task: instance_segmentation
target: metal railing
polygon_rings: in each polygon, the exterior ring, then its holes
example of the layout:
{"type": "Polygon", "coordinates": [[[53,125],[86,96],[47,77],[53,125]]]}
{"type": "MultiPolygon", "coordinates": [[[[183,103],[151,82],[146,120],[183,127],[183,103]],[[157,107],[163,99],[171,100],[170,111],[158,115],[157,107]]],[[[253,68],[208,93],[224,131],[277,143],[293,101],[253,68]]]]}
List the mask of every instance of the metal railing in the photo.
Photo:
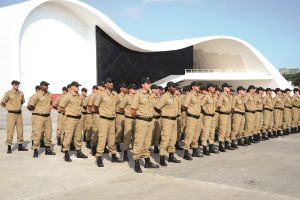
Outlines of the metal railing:
{"type": "Polygon", "coordinates": [[[267,74],[267,71],[264,69],[185,69],[185,74],[190,73],[260,73],[267,74]]]}

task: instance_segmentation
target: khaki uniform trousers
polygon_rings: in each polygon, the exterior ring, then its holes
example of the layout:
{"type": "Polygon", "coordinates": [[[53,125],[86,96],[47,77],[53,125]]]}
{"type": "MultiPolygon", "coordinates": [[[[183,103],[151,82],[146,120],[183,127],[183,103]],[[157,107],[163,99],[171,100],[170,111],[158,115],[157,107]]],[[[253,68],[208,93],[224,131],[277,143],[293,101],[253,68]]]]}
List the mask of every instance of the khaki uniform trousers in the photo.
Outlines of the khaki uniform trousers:
{"type": "Polygon", "coordinates": [[[7,137],[6,144],[8,145],[12,145],[14,132],[16,126],[17,134],[17,142],[18,144],[22,144],[24,142],[23,133],[23,121],[22,114],[8,113],[7,116],[7,137]]]}
{"type": "Polygon", "coordinates": [[[230,142],[231,142],[231,133],[232,129],[231,131],[232,127],[232,114],[230,114],[228,119],[228,123],[226,132],[225,141],[230,142]]]}
{"type": "Polygon", "coordinates": [[[86,137],[86,140],[89,141],[91,140],[92,133],[92,129],[93,115],[91,114],[86,114],[86,120],[85,120],[83,125],[84,127],[84,132],[83,132],[86,137]]]}
{"type": "Polygon", "coordinates": [[[278,109],[274,109],[273,113],[274,115],[274,122],[273,131],[277,131],[282,130],[283,116],[283,111],[278,109]]]}
{"type": "Polygon", "coordinates": [[[66,117],[65,120],[65,126],[64,131],[65,133],[63,142],[63,146],[62,150],[64,151],[68,151],[70,147],[70,145],[73,141],[73,137],[74,139],[74,143],[76,151],[77,150],[81,150],[82,146],[81,138],[82,128],[82,123],[80,119],[76,119],[68,117],[66,117]]]}
{"type": "Polygon", "coordinates": [[[219,113],[215,112],[215,113],[212,125],[210,129],[209,140],[209,144],[214,144],[216,131],[218,127],[218,125],[219,113]]]}
{"type": "Polygon", "coordinates": [[[262,133],[272,132],[273,124],[273,111],[265,110],[263,112],[263,120],[262,133]]]}
{"type": "Polygon", "coordinates": [[[254,132],[255,122],[255,113],[247,112],[245,114],[245,135],[246,137],[253,136],[254,132]]]}
{"type": "Polygon", "coordinates": [[[82,135],[85,135],[85,129],[86,131],[85,125],[87,117],[87,114],[81,114],[81,120],[80,118],[82,125],[82,135]]]}
{"type": "Polygon", "coordinates": [[[63,117],[62,113],[60,113],[58,112],[57,124],[56,135],[57,138],[61,138],[62,131],[62,127],[63,117]]]}
{"type": "Polygon", "coordinates": [[[65,134],[65,130],[66,116],[65,114],[62,114],[61,125],[61,137],[63,142],[63,139],[65,134]]]}
{"type": "Polygon", "coordinates": [[[283,126],[282,124],[283,129],[287,129],[291,128],[292,114],[292,109],[288,108],[284,108],[283,115],[283,126]]]}
{"type": "Polygon", "coordinates": [[[228,121],[230,117],[230,115],[224,114],[219,114],[219,118],[218,133],[219,134],[218,137],[219,142],[224,142],[225,140],[226,135],[227,131],[228,121]]]}
{"type": "Polygon", "coordinates": [[[102,156],[103,153],[106,145],[106,141],[108,144],[108,146],[110,154],[115,154],[116,152],[115,140],[116,138],[115,128],[116,123],[114,118],[113,120],[104,119],[100,117],[99,122],[98,141],[96,156],[102,156]]]}
{"type": "Polygon", "coordinates": [[[133,159],[136,160],[140,159],[143,155],[144,158],[149,158],[150,156],[150,151],[149,151],[151,144],[153,130],[153,126],[154,126],[153,120],[150,122],[142,120],[136,119],[134,139],[133,152],[133,159]]]}
{"type": "Polygon", "coordinates": [[[52,120],[51,116],[45,117],[36,115],[32,115],[32,119],[33,137],[33,144],[32,149],[39,149],[40,143],[41,138],[43,134],[45,135],[44,139],[45,143],[45,146],[50,147],[51,143],[52,133],[52,120]]]}
{"type": "Polygon", "coordinates": [[[161,156],[165,156],[168,153],[175,153],[175,146],[177,139],[177,120],[174,120],[162,118],[161,121],[161,137],[160,150],[160,154],[161,156]]]}
{"type": "Polygon", "coordinates": [[[117,114],[116,117],[116,137],[115,141],[116,143],[120,143],[121,141],[121,139],[124,135],[124,125],[125,115],[119,114],[117,114]]]}
{"type": "Polygon", "coordinates": [[[99,124],[100,117],[99,114],[97,114],[93,113],[92,116],[92,129],[91,142],[92,146],[96,146],[98,142],[98,138],[99,124]]]}
{"type": "Polygon", "coordinates": [[[181,137],[182,132],[181,125],[181,119],[180,121],[181,116],[178,116],[176,120],[177,122],[177,141],[179,141],[181,137]]]}
{"type": "Polygon", "coordinates": [[[189,116],[187,116],[186,125],[186,133],[184,143],[184,150],[186,150],[190,149],[190,146],[192,146],[192,148],[198,148],[198,141],[200,134],[200,120],[202,120],[201,118],[197,119],[189,116]]]}
{"type": "Polygon", "coordinates": [[[299,125],[300,127],[299,120],[299,108],[293,107],[292,110],[292,127],[294,128],[298,128],[299,125]]]}
{"type": "Polygon", "coordinates": [[[257,134],[261,133],[262,128],[263,124],[263,112],[260,112],[256,111],[255,114],[255,125],[254,132],[255,134],[259,133],[257,134]]]}
{"type": "Polygon", "coordinates": [[[245,119],[244,115],[236,113],[235,112],[232,116],[232,125],[231,140],[234,141],[237,139],[242,139],[244,136],[244,131],[245,119]]]}
{"type": "Polygon", "coordinates": [[[130,144],[133,144],[133,140],[132,140],[134,135],[133,135],[135,131],[135,120],[130,118],[125,117],[124,124],[124,147],[123,145],[124,151],[128,151],[130,148],[130,144]]]}
{"type": "Polygon", "coordinates": [[[157,119],[153,118],[154,128],[153,126],[152,139],[152,145],[155,146],[159,146],[160,142],[161,132],[161,118],[157,119]]]}
{"type": "Polygon", "coordinates": [[[181,133],[185,133],[186,125],[186,112],[184,111],[185,112],[181,112],[181,114],[179,118],[180,122],[181,133]]]}
{"type": "Polygon", "coordinates": [[[209,140],[210,136],[211,129],[214,124],[214,116],[212,116],[204,115],[202,119],[203,125],[203,129],[201,137],[202,143],[203,146],[207,146],[208,145],[207,141],[209,140]]]}

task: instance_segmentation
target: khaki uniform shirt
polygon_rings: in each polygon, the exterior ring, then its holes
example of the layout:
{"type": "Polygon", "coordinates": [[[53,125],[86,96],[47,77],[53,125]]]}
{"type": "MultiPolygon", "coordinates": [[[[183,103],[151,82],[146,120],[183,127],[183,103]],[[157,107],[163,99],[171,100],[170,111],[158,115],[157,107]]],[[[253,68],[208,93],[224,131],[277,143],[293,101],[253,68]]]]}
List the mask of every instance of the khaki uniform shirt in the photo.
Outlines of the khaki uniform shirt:
{"type": "Polygon", "coordinates": [[[278,108],[283,109],[284,107],[284,102],[282,96],[280,96],[276,95],[274,98],[273,105],[274,103],[274,108],[278,108]]]}
{"type": "Polygon", "coordinates": [[[218,110],[222,112],[229,113],[231,112],[231,106],[230,95],[224,92],[222,93],[221,93],[219,97],[217,102],[217,106],[218,110]]]}
{"type": "Polygon", "coordinates": [[[134,95],[135,94],[130,94],[132,93],[125,95],[125,97],[124,97],[119,105],[119,108],[124,109],[125,113],[125,116],[129,116],[132,117],[131,112],[131,106],[134,95]]]}
{"type": "Polygon", "coordinates": [[[94,103],[96,98],[99,94],[101,91],[97,91],[99,92],[93,93],[91,94],[88,101],[88,106],[91,107],[92,107],[93,112],[98,113],[98,109],[97,111],[95,111],[93,105],[94,107],[94,103]]]}
{"type": "Polygon", "coordinates": [[[255,100],[256,110],[260,111],[263,110],[263,100],[262,95],[258,94],[255,94],[254,96],[255,100]]]}
{"type": "Polygon", "coordinates": [[[243,97],[238,95],[236,95],[233,97],[232,104],[232,108],[233,112],[240,112],[244,113],[245,112],[245,108],[244,104],[243,97]]]}
{"type": "Polygon", "coordinates": [[[254,93],[253,95],[249,93],[247,93],[244,98],[245,108],[246,112],[247,110],[250,111],[256,111],[256,104],[254,96],[254,93]]]}
{"type": "Polygon", "coordinates": [[[300,97],[299,96],[295,96],[295,94],[292,98],[292,105],[295,107],[300,108],[300,97]]]}
{"type": "Polygon", "coordinates": [[[82,103],[82,98],[80,98],[78,94],[73,91],[67,93],[62,99],[59,106],[62,106],[60,107],[65,108],[65,115],[75,116],[79,116],[81,115],[82,103]]]}
{"type": "Polygon", "coordinates": [[[146,117],[153,117],[153,104],[151,100],[151,97],[149,92],[147,93],[143,93],[142,89],[141,91],[137,92],[132,101],[131,109],[136,109],[137,116],[146,117]]]}
{"type": "Polygon", "coordinates": [[[183,106],[187,108],[187,113],[198,116],[200,116],[200,99],[199,94],[193,91],[189,93],[186,97],[184,101],[183,106]]]}
{"type": "Polygon", "coordinates": [[[284,96],[284,107],[291,108],[292,106],[292,98],[289,96],[284,96]]]}
{"type": "Polygon", "coordinates": [[[120,94],[117,94],[116,99],[117,97],[116,107],[118,113],[119,111],[119,106],[122,101],[124,98],[126,94],[122,92],[118,93],[120,94]]]}
{"type": "Polygon", "coordinates": [[[88,103],[90,98],[92,94],[89,95],[83,99],[83,105],[82,106],[86,108],[86,111],[84,112],[91,113],[88,108],[88,103]]]}
{"type": "Polygon", "coordinates": [[[109,91],[109,90],[105,90],[100,92],[99,93],[96,97],[94,104],[94,106],[96,106],[98,107],[100,116],[111,117],[115,117],[116,115],[116,97],[115,93],[109,91]]]}
{"type": "MultiPolygon", "coordinates": [[[[160,98],[160,96],[155,96],[151,95],[150,97],[151,103],[152,101],[153,108],[154,108],[155,105],[159,102],[160,98]]],[[[154,109],[152,111],[153,112],[153,116],[160,116],[159,112],[158,114],[154,109]]]]}
{"type": "Polygon", "coordinates": [[[273,110],[274,106],[273,103],[273,97],[271,95],[267,94],[263,97],[263,104],[264,108],[273,110]]]}
{"type": "Polygon", "coordinates": [[[29,103],[28,101],[28,105],[32,106],[34,107],[34,111],[33,109],[32,113],[45,114],[50,114],[51,112],[52,99],[51,98],[51,93],[47,92],[47,93],[42,92],[44,91],[38,91],[31,97],[29,103]]]}
{"type": "Polygon", "coordinates": [[[209,93],[205,95],[201,101],[201,104],[202,110],[204,113],[205,114],[214,114],[216,109],[216,104],[215,100],[213,96],[213,94],[209,93]]]}
{"type": "Polygon", "coordinates": [[[6,92],[4,96],[1,101],[1,103],[5,104],[6,109],[10,111],[20,111],[22,106],[25,102],[24,97],[24,95],[22,91],[17,91],[17,92],[12,89],[12,90],[6,92]]]}
{"type": "Polygon", "coordinates": [[[161,116],[177,117],[178,107],[178,101],[176,100],[176,96],[171,94],[170,92],[166,92],[166,93],[162,95],[162,96],[155,106],[156,108],[161,110],[161,116]]]}
{"type": "Polygon", "coordinates": [[[88,98],[82,95],[78,96],[81,98],[83,103],[82,102],[82,107],[81,112],[82,112],[86,113],[87,111],[87,107],[84,106],[84,101],[88,98]]]}
{"type": "Polygon", "coordinates": [[[58,107],[59,106],[59,102],[60,102],[64,95],[65,94],[62,94],[60,95],[54,100],[53,105],[54,107],[58,107]]]}

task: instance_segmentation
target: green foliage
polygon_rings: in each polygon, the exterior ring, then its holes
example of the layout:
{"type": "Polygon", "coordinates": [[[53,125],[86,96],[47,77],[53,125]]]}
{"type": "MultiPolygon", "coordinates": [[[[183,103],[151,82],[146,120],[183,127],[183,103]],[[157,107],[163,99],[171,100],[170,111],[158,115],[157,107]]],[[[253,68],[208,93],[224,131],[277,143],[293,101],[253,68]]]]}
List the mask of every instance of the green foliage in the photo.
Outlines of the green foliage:
{"type": "Polygon", "coordinates": [[[294,86],[298,86],[299,88],[300,84],[300,71],[299,73],[293,74],[283,74],[283,76],[286,80],[291,81],[294,86]]]}

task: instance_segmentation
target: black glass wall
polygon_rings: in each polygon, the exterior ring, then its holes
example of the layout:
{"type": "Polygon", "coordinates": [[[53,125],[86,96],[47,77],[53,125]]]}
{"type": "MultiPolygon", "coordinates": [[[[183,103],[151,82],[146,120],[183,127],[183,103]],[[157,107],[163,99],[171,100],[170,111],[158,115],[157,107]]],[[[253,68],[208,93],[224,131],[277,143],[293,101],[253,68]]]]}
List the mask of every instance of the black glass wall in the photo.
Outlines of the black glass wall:
{"type": "Polygon", "coordinates": [[[179,50],[163,52],[158,52],[144,53],[130,50],[119,44],[97,26],[96,27],[97,57],[97,80],[100,81],[110,76],[114,81],[116,86],[123,82],[126,83],[134,83],[139,84],[142,77],[148,76],[153,82],[161,79],[169,75],[183,75],[186,68],[192,68],[193,64],[193,48],[192,46],[179,50]]]}

